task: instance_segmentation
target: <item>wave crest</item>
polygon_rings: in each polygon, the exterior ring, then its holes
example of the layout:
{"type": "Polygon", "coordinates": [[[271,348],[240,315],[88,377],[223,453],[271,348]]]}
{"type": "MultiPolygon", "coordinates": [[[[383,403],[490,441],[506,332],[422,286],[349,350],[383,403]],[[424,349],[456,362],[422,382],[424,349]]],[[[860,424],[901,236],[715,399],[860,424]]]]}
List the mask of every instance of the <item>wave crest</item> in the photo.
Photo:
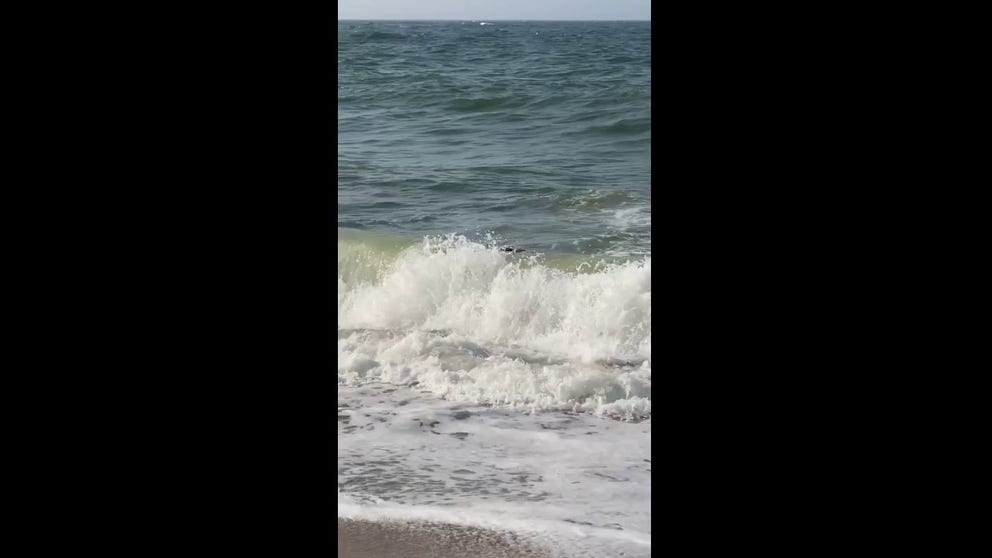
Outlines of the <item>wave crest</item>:
{"type": "Polygon", "coordinates": [[[650,414],[651,309],[650,304],[651,259],[599,265],[581,272],[551,268],[541,255],[523,256],[502,251],[497,245],[472,242],[462,236],[426,237],[421,245],[402,248],[391,244],[392,252],[366,249],[364,259],[352,257],[338,273],[339,381],[352,384],[366,381],[417,382],[431,391],[450,397],[481,402],[529,406],[536,409],[567,408],[633,416],[650,414]],[[352,261],[366,265],[362,274],[348,268],[352,261]]]}

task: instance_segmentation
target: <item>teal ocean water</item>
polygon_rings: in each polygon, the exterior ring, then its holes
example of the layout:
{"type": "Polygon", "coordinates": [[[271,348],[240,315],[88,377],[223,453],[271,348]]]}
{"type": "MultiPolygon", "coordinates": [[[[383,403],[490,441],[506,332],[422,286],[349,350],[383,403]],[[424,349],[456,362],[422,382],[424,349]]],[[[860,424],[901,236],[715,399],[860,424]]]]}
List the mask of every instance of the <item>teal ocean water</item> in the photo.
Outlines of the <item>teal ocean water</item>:
{"type": "Polygon", "coordinates": [[[651,95],[650,22],[344,22],[338,23],[338,222],[340,227],[389,233],[404,237],[458,233],[476,240],[494,232],[504,243],[547,252],[615,255],[634,258],[650,254],[650,199],[651,95]]]}
{"type": "Polygon", "coordinates": [[[506,530],[561,557],[650,556],[651,318],[651,28],[649,22],[381,22],[338,22],[338,270],[337,275],[338,517],[437,521],[506,530]]]}
{"type": "Polygon", "coordinates": [[[338,281],[339,381],[355,384],[369,381],[414,382],[449,397],[543,409],[568,408],[632,418],[650,415],[651,139],[650,22],[382,22],[343,21],[338,23],[338,281]],[[500,382],[481,373],[492,367],[500,382]]]}

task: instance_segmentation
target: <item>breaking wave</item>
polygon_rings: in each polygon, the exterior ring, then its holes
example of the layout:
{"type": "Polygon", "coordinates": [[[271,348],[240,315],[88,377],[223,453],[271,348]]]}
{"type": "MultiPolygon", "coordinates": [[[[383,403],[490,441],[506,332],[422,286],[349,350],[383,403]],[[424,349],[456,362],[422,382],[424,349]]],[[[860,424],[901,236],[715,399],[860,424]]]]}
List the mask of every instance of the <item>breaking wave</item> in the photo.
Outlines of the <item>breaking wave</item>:
{"type": "Polygon", "coordinates": [[[426,237],[421,243],[364,232],[338,232],[338,382],[351,386],[376,381],[417,386],[450,399],[500,405],[533,411],[553,409],[590,412],[631,420],[650,416],[651,404],[651,258],[622,262],[564,259],[550,255],[508,252],[496,242],[473,242],[462,236],[426,237]]]}

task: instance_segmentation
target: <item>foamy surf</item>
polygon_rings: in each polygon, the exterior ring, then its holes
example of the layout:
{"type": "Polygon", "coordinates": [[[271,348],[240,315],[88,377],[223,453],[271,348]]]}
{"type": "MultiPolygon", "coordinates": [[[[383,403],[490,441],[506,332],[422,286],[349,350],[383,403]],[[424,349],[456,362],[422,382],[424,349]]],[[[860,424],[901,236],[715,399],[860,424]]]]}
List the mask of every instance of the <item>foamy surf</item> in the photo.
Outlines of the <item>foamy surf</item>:
{"type": "Polygon", "coordinates": [[[428,237],[417,245],[395,238],[349,233],[339,240],[338,303],[338,383],[353,386],[374,382],[415,385],[451,400],[500,405],[529,411],[564,410],[601,414],[629,420],[649,417],[651,410],[651,315],[650,298],[651,258],[617,263],[555,260],[540,254],[509,254],[494,242],[473,242],[462,236],[428,237]]]}
{"type": "Polygon", "coordinates": [[[546,550],[551,556],[586,557],[621,556],[650,557],[650,422],[634,423],[605,420],[588,414],[563,412],[519,413],[509,408],[462,404],[439,399],[424,389],[377,384],[343,386],[339,389],[338,434],[338,517],[347,519],[452,524],[514,533],[516,539],[546,550]]]}
{"type": "Polygon", "coordinates": [[[462,526],[504,533],[553,557],[650,556],[651,426],[650,257],[622,262],[598,256],[505,251],[506,243],[489,236],[478,243],[457,235],[412,240],[386,234],[343,230],[339,233],[338,288],[338,517],[343,519],[462,526]]]}

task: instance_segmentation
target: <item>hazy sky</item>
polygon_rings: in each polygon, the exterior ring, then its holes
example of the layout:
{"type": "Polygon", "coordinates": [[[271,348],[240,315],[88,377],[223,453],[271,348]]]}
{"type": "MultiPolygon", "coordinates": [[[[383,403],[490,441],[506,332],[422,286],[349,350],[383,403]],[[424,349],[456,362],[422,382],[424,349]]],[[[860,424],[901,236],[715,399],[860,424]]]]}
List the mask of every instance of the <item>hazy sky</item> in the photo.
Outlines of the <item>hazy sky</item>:
{"type": "Polygon", "coordinates": [[[426,19],[454,19],[458,20],[539,19],[573,20],[578,19],[601,20],[650,20],[650,0],[338,0],[338,19],[390,19],[403,20],[426,19]]]}

